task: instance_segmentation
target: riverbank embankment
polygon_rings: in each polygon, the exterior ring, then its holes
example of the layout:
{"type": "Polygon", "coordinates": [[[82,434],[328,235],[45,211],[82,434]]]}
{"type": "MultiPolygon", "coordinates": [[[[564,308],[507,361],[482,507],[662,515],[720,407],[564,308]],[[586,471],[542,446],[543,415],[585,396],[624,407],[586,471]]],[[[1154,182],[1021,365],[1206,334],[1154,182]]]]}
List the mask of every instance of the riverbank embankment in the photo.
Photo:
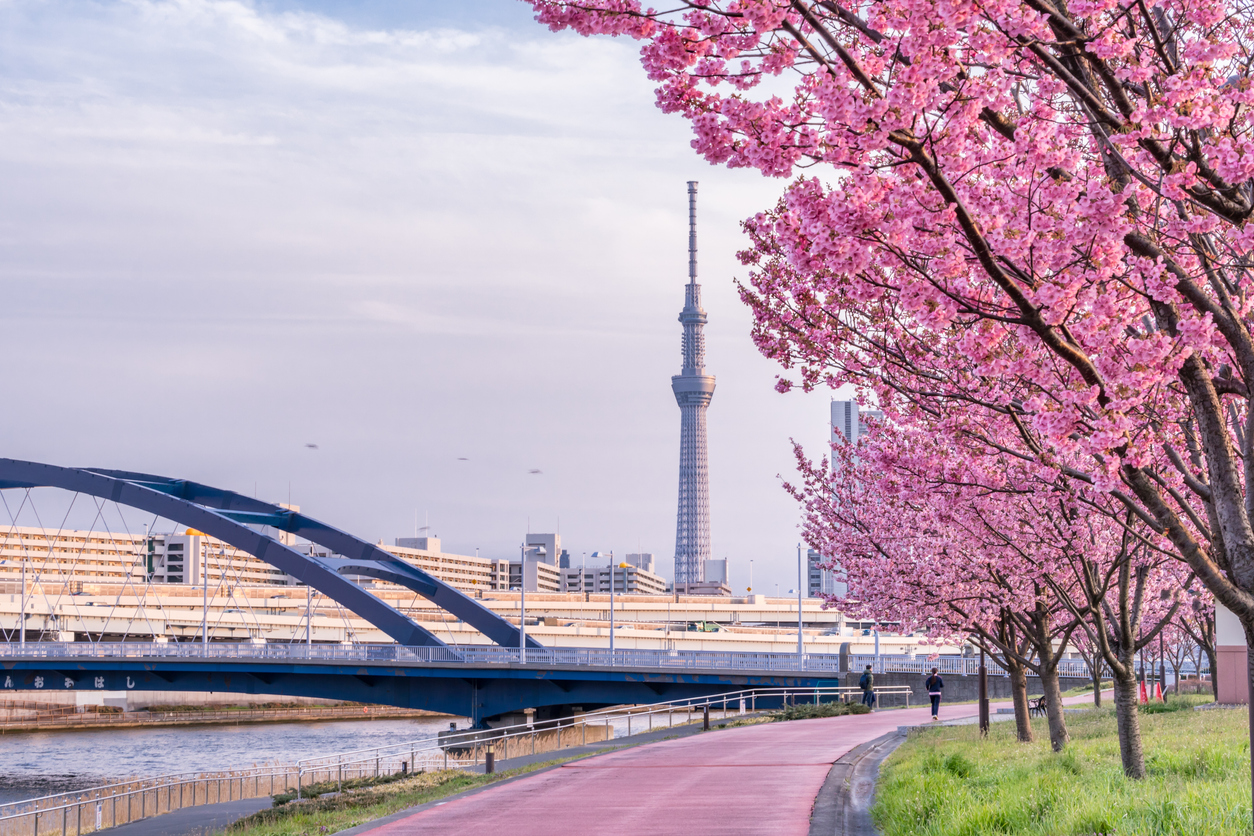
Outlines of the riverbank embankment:
{"type": "Polygon", "coordinates": [[[0,720],[0,735],[55,730],[121,729],[176,726],[231,725],[309,721],[329,721],[424,718],[443,716],[428,711],[371,705],[341,705],[337,706],[302,706],[271,708],[246,707],[163,711],[159,709],[126,712],[86,711],[41,711],[22,717],[10,717],[0,720]]]}

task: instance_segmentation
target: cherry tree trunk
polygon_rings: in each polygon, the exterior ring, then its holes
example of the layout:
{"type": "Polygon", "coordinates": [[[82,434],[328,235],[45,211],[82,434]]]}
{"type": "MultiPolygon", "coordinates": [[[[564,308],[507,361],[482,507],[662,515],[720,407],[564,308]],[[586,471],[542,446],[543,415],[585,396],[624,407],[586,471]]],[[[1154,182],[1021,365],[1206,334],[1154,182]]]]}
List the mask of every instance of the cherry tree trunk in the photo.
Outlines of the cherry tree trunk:
{"type": "Polygon", "coordinates": [[[1114,683],[1117,729],[1122,765],[1126,776],[1138,779],[1144,778],[1146,774],[1139,722],[1137,683],[1135,672],[1131,664],[1124,664],[1122,674],[1115,672],[1114,683]]]}
{"type": "Polygon", "coordinates": [[[1011,663],[1009,667],[1009,674],[1018,740],[1025,743],[1032,743],[1034,739],[1028,708],[1027,685],[1027,677],[1025,669],[1019,665],[1011,663]]]}
{"type": "Polygon", "coordinates": [[[1053,666],[1041,665],[1040,678],[1045,699],[1051,747],[1055,751],[1061,751],[1069,741],[1069,734],[1066,727],[1062,696],[1057,668],[1053,666]]]}
{"type": "Polygon", "coordinates": [[[1094,707],[1099,708],[1101,707],[1101,669],[1099,664],[1093,673],[1094,707]]]}

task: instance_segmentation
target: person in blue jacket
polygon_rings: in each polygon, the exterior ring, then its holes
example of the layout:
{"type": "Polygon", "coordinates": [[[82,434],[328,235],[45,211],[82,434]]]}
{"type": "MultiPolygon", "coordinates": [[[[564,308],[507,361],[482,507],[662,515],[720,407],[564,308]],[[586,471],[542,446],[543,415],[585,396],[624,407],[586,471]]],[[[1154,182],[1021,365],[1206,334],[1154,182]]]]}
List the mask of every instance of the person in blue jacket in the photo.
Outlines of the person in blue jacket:
{"type": "Polygon", "coordinates": [[[871,665],[867,665],[865,670],[861,676],[859,682],[859,686],[863,692],[862,704],[874,710],[875,696],[874,689],[874,676],[871,665]]]}
{"type": "Polygon", "coordinates": [[[925,683],[931,702],[932,720],[936,722],[939,718],[939,710],[940,702],[944,686],[943,680],[938,673],[938,669],[934,667],[931,672],[925,683]]]}

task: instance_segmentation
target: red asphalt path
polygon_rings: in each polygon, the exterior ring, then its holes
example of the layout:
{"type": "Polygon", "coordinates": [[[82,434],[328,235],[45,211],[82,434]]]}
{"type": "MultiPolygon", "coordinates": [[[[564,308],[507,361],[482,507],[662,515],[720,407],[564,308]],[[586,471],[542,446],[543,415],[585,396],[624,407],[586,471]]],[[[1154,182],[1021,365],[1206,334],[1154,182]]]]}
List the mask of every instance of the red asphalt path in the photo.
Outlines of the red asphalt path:
{"type": "MultiPolygon", "coordinates": [[[[807,836],[813,803],[834,762],[853,748],[906,725],[920,725],[931,721],[928,708],[914,708],[840,717],[741,727],[649,744],[580,760],[448,802],[368,831],[369,836],[410,836],[414,834],[507,834],[511,836],[602,836],[606,834],[724,836],[767,834],[774,836],[807,836]]],[[[975,716],[977,705],[941,706],[941,720],[975,716]]],[[[1092,697],[1067,699],[1067,703],[1082,702],[1092,697]]],[[[1010,703],[995,703],[992,711],[1010,703]]]]}

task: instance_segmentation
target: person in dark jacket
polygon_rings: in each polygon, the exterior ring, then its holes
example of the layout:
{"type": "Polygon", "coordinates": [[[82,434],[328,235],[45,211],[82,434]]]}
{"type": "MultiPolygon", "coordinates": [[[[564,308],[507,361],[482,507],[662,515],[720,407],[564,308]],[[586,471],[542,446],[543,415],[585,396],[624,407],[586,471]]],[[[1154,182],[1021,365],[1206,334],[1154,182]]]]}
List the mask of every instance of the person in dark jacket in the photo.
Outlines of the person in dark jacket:
{"type": "Polygon", "coordinates": [[[859,686],[863,692],[862,704],[874,710],[875,694],[873,690],[874,684],[874,675],[872,671],[872,666],[868,664],[859,681],[859,686]]]}
{"type": "Polygon", "coordinates": [[[943,680],[938,673],[938,669],[934,667],[931,672],[925,683],[931,702],[932,720],[936,722],[939,718],[939,708],[944,685],[943,680]]]}

